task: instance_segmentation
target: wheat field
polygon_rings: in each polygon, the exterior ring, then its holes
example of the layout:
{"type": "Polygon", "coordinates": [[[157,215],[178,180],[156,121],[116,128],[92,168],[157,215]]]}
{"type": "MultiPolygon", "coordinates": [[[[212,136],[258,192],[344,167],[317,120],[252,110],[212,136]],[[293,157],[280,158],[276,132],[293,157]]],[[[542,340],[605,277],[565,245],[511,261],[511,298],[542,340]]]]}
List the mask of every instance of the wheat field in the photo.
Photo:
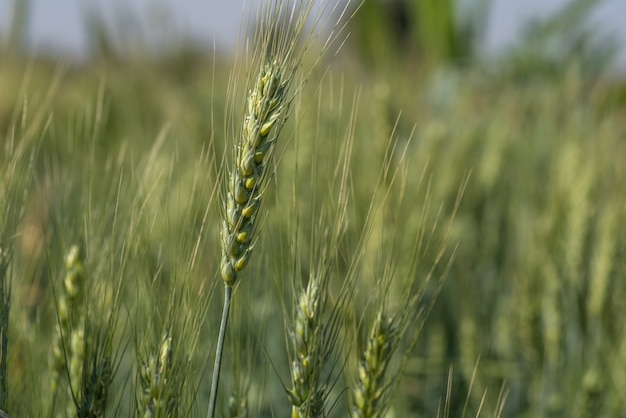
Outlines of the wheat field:
{"type": "Polygon", "coordinates": [[[9,49],[0,53],[0,410],[11,417],[338,417],[622,417],[626,406],[626,303],[626,106],[624,81],[590,72],[574,58],[556,71],[497,71],[480,67],[419,66],[413,61],[371,65],[361,60],[350,36],[354,7],[319,16],[309,3],[265,2],[251,14],[250,46],[233,55],[182,50],[167,56],[102,57],[79,65],[42,57],[27,58],[9,49]],[[275,17],[282,7],[286,14],[288,24],[275,17]]]}

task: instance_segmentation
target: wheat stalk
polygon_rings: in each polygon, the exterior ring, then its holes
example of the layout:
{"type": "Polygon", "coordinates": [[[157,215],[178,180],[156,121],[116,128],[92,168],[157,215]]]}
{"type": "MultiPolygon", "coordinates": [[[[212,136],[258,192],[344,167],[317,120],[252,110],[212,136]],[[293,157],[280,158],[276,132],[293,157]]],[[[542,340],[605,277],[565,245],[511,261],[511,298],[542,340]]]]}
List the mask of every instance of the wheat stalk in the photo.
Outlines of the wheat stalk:
{"type": "MultiPolygon", "coordinates": [[[[254,61],[259,69],[247,96],[242,127],[236,147],[235,159],[226,179],[227,189],[224,204],[224,216],[220,232],[222,254],[220,265],[220,272],[225,287],[223,311],[218,338],[208,411],[208,418],[214,416],[225,333],[227,326],[233,286],[237,281],[238,275],[246,266],[251,256],[255,231],[258,226],[258,217],[266,180],[271,173],[268,168],[278,136],[289,115],[290,107],[295,93],[290,90],[303,58],[303,52],[317,36],[322,12],[328,12],[327,3],[323,2],[320,14],[314,19],[312,32],[303,35],[305,25],[313,7],[313,0],[296,1],[291,4],[283,0],[268,0],[266,4],[261,6],[253,47],[255,51],[254,61]],[[300,53],[296,48],[300,40],[304,41],[300,53]]],[[[337,25],[334,26],[321,50],[326,50],[337,35],[337,25]]],[[[347,3],[341,14],[340,20],[348,7],[347,3]]],[[[302,83],[309,77],[307,73],[302,83]]]]}
{"type": "Polygon", "coordinates": [[[278,134],[287,115],[288,103],[285,98],[294,73],[287,73],[276,58],[263,65],[254,88],[249,93],[246,113],[241,138],[237,147],[235,164],[229,176],[226,204],[226,219],[223,220],[221,232],[222,259],[220,269],[225,288],[224,306],[216,355],[208,416],[213,418],[215,405],[223,345],[233,287],[236,281],[238,273],[246,266],[252,251],[252,240],[261,199],[262,186],[267,175],[267,159],[271,154],[278,134]],[[274,132],[269,135],[276,124],[274,132]]]}
{"type": "MultiPolygon", "coordinates": [[[[257,220],[265,180],[269,174],[268,166],[278,135],[288,116],[290,100],[288,93],[301,59],[293,55],[296,42],[310,9],[310,5],[303,14],[297,15],[295,34],[293,40],[283,34],[272,38],[271,31],[279,29],[275,22],[264,29],[269,33],[261,32],[256,40],[261,51],[262,60],[257,77],[248,93],[240,138],[236,146],[235,160],[228,176],[225,203],[225,213],[220,232],[222,253],[220,271],[225,287],[224,305],[215,359],[208,412],[207,416],[212,418],[214,415],[224,341],[233,286],[236,282],[238,273],[242,271],[248,262],[253,248],[253,235],[258,224],[257,220]]],[[[264,24],[280,17],[282,2],[264,8],[260,21],[264,24]]]]}

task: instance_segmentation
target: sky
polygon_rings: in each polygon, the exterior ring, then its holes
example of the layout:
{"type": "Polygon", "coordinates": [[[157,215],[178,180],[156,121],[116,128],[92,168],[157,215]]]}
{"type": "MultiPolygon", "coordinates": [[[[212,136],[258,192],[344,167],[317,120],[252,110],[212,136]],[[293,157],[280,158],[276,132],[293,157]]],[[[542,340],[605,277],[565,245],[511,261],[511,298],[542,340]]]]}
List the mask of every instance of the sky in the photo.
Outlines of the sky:
{"type": "MultiPolygon", "coordinates": [[[[214,39],[218,47],[226,49],[235,46],[244,9],[259,0],[31,0],[31,7],[28,14],[28,44],[30,48],[51,50],[55,52],[80,57],[88,48],[84,22],[84,16],[89,12],[94,12],[104,17],[107,22],[122,21],[141,24],[129,25],[149,32],[165,42],[188,37],[211,46],[214,39]]],[[[516,42],[530,18],[545,15],[562,7],[570,0],[493,0],[487,25],[483,47],[487,53],[495,53],[516,42]]],[[[590,26],[601,33],[613,36],[622,44],[618,60],[619,67],[626,70],[626,0],[605,0],[596,10],[591,19],[590,26]]],[[[4,33],[11,3],[24,0],[0,0],[0,33],[4,33]]]]}

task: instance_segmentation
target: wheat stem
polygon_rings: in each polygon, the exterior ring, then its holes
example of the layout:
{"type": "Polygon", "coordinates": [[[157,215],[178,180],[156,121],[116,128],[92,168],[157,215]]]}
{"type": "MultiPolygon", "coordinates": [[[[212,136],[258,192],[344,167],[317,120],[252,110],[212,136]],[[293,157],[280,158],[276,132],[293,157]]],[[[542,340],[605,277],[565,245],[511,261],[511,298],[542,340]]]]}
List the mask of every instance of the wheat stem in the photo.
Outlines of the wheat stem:
{"type": "Polygon", "coordinates": [[[207,417],[212,418],[214,417],[217,395],[218,385],[222,359],[224,340],[226,332],[232,294],[232,286],[225,285],[224,304],[220,328],[213,372],[210,397],[207,417]]]}
{"type": "Polygon", "coordinates": [[[240,140],[237,146],[235,162],[228,179],[228,189],[225,205],[225,218],[222,223],[221,236],[222,257],[220,271],[225,287],[224,304],[212,380],[210,400],[207,416],[211,418],[214,416],[225,335],[233,286],[240,271],[244,269],[252,252],[252,240],[261,199],[262,189],[267,173],[267,160],[271,156],[278,134],[288,112],[287,92],[292,76],[286,77],[278,60],[271,60],[263,65],[254,86],[248,94],[247,106],[240,140]]]}

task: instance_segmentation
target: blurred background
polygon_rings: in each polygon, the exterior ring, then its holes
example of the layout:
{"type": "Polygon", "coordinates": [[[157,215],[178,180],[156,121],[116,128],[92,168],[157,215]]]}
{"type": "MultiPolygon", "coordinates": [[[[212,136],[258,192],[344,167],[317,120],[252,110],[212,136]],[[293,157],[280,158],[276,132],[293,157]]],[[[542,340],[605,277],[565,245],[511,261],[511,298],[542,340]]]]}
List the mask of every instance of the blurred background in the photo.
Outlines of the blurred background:
{"type": "MultiPolygon", "coordinates": [[[[132,39],[152,45],[157,53],[189,43],[211,51],[214,44],[218,49],[231,50],[236,44],[244,8],[257,5],[258,1],[182,0],[178,1],[156,0],[57,0],[4,0],[0,5],[0,29],[4,42],[19,44],[24,51],[54,54],[81,60],[93,53],[95,24],[120,43],[126,44],[132,39]]],[[[468,0],[444,1],[430,12],[423,9],[430,1],[394,0],[366,0],[364,10],[381,9],[384,13],[371,15],[388,17],[390,26],[409,33],[419,25],[422,36],[435,25],[418,24],[419,19],[434,21],[448,18],[456,39],[449,39],[448,55],[469,54],[492,58],[536,34],[541,23],[551,22],[550,33],[559,32],[571,37],[576,34],[614,51],[615,57],[612,69],[626,72],[626,26],[623,22],[626,15],[626,3],[620,0],[535,0],[527,1],[505,0],[468,0]],[[432,11],[438,13],[439,17],[427,18],[432,11]]],[[[385,22],[366,22],[374,32],[385,22]]],[[[368,19],[363,12],[361,19],[368,19]]]]}

